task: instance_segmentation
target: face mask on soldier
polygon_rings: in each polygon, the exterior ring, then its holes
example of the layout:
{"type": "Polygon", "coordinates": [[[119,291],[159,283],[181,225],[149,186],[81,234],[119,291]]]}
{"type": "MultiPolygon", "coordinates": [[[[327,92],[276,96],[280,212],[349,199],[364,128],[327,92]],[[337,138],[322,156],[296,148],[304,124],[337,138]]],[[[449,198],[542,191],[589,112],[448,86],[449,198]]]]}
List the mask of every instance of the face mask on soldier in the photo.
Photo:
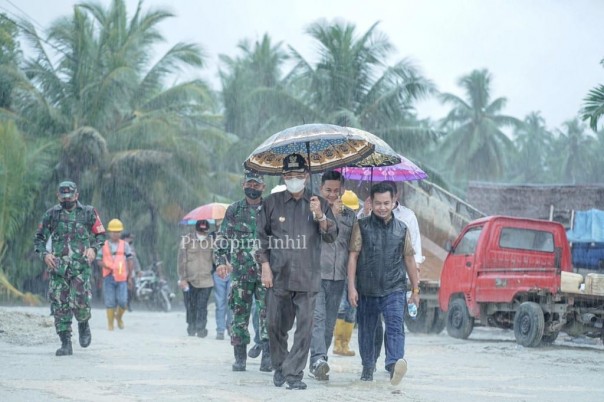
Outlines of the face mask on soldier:
{"type": "Polygon", "coordinates": [[[262,194],[262,192],[263,191],[248,187],[244,189],[244,191],[245,195],[251,199],[254,199],[252,200],[258,199],[262,194]]]}
{"type": "Polygon", "coordinates": [[[72,201],[61,201],[60,204],[63,209],[70,210],[76,205],[76,201],[74,200],[72,201]]]}

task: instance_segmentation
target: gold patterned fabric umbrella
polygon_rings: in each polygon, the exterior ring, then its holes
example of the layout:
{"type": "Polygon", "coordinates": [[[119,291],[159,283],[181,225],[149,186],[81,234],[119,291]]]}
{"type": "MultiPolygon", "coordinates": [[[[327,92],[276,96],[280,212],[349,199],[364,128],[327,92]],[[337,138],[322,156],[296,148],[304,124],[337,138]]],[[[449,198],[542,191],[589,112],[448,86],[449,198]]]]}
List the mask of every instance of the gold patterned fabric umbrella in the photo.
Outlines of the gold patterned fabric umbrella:
{"type": "Polygon", "coordinates": [[[278,175],[282,173],[283,160],[288,154],[297,153],[306,157],[311,173],[317,173],[334,168],[353,164],[373,153],[376,145],[369,141],[368,137],[350,128],[327,124],[306,124],[289,128],[272,135],[253,151],[244,163],[245,168],[269,175],[278,175]]]}
{"type": "Polygon", "coordinates": [[[361,160],[347,165],[349,166],[360,167],[379,167],[395,165],[402,162],[400,155],[396,152],[383,140],[379,137],[369,132],[354,128],[348,128],[354,133],[366,137],[369,142],[374,144],[375,147],[374,152],[361,160]]]}

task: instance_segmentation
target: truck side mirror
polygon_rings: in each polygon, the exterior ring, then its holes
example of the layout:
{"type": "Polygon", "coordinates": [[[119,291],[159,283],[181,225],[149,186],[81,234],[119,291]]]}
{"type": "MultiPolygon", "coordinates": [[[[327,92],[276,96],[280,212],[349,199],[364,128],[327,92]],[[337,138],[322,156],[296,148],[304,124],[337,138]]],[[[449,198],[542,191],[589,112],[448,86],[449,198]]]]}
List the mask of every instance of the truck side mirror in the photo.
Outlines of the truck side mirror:
{"type": "Polygon", "coordinates": [[[452,242],[449,240],[447,240],[444,245],[444,249],[448,252],[452,252],[453,250],[452,242]]]}

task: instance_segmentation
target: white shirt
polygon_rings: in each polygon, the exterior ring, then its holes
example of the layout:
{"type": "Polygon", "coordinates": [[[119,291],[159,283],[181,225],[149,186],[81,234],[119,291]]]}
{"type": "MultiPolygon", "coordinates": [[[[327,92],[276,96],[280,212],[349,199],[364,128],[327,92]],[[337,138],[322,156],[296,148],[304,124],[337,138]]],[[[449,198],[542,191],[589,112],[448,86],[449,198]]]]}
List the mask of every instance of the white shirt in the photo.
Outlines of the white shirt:
{"type": "Polygon", "coordinates": [[[397,206],[393,209],[393,213],[395,218],[401,220],[407,227],[410,233],[412,245],[415,253],[414,257],[417,264],[420,264],[424,262],[425,258],[422,254],[421,241],[421,237],[418,222],[416,216],[412,210],[404,206],[397,202],[397,206]]]}

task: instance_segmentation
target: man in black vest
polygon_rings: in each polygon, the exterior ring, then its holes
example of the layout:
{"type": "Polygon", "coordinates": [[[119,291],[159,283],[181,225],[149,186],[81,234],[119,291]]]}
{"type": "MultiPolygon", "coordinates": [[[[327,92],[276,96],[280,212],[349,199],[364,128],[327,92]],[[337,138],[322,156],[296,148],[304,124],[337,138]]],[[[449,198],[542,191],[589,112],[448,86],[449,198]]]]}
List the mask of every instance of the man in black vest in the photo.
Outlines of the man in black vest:
{"type": "Polygon", "coordinates": [[[353,227],[349,250],[348,272],[349,300],[352,306],[357,307],[359,346],[363,367],[361,381],[372,381],[375,367],[375,352],[374,343],[379,314],[383,315],[386,327],[386,369],[390,372],[391,384],[398,385],[407,371],[407,363],[404,357],[404,333],[403,326],[406,290],[406,271],[411,282],[412,294],[409,303],[419,304],[418,274],[412,245],[409,233],[405,224],[393,217],[392,210],[395,204],[394,191],[391,186],[384,183],[378,183],[372,186],[371,195],[372,211],[370,215],[359,220],[353,227]]]}

